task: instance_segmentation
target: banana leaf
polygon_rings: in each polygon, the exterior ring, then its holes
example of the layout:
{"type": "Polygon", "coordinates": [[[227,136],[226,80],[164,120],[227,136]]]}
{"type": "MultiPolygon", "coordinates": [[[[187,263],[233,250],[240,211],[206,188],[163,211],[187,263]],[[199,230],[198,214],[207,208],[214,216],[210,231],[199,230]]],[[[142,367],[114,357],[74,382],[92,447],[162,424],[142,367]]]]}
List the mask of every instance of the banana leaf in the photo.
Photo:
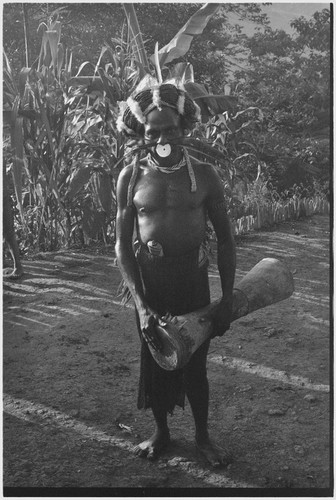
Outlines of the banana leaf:
{"type": "Polygon", "coordinates": [[[51,53],[52,63],[55,72],[56,74],[57,66],[57,58],[58,38],[58,32],[53,30],[54,31],[46,31],[45,34],[49,43],[51,53]]]}
{"type": "Polygon", "coordinates": [[[168,79],[175,79],[181,81],[189,95],[196,101],[200,108],[203,123],[206,123],[211,117],[222,113],[226,111],[233,112],[235,111],[237,104],[237,98],[223,94],[217,95],[209,93],[204,85],[194,82],[193,66],[189,63],[181,62],[174,65],[169,71],[168,79]]]}
{"type": "MultiPolygon", "coordinates": [[[[200,8],[187,22],[168,44],[159,50],[158,54],[161,67],[165,64],[172,62],[176,59],[184,56],[188,51],[194,36],[201,34],[206,26],[209,20],[216,12],[222,4],[218,3],[207,3],[200,8]]],[[[154,56],[152,55],[150,59],[154,63],[154,56]]]]}
{"type": "Polygon", "coordinates": [[[68,188],[64,198],[71,200],[86,183],[88,183],[91,177],[92,169],[92,165],[88,165],[78,169],[72,173],[68,188]]]}
{"type": "Polygon", "coordinates": [[[183,84],[185,84],[189,82],[194,82],[194,72],[192,64],[187,62],[180,62],[175,64],[171,67],[169,69],[167,80],[174,79],[180,80],[183,84]]]}
{"type": "Polygon", "coordinates": [[[48,43],[48,36],[46,35],[46,31],[44,31],[42,39],[41,47],[39,56],[38,71],[41,71],[42,66],[44,65],[48,67],[49,67],[50,64],[52,60],[50,47],[48,43]]]}
{"type": "Polygon", "coordinates": [[[58,78],[60,78],[64,60],[65,55],[63,46],[62,44],[58,44],[57,57],[57,74],[58,78]]]}
{"type": "Polygon", "coordinates": [[[95,209],[92,205],[86,204],[83,209],[83,213],[82,224],[83,231],[88,238],[95,240],[98,236],[99,232],[103,226],[105,217],[104,213],[95,209]]]}
{"type": "Polygon", "coordinates": [[[204,85],[193,82],[187,82],[184,86],[189,95],[195,100],[201,109],[202,121],[207,122],[211,116],[216,116],[214,115],[220,114],[226,111],[232,112],[235,110],[237,103],[237,98],[230,96],[222,94],[221,95],[209,94],[204,85]]]}
{"type": "Polygon", "coordinates": [[[96,192],[101,206],[107,215],[109,215],[111,211],[112,205],[112,187],[111,183],[110,178],[106,171],[102,170],[104,171],[96,172],[92,177],[92,183],[96,192]]]}

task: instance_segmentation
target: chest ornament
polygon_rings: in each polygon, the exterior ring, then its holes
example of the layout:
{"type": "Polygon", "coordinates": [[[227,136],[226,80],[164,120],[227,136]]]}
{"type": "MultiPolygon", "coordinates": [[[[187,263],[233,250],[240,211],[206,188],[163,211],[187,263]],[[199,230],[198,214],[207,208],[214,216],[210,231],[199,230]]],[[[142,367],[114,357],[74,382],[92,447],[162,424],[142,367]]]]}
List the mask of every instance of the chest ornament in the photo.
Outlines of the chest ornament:
{"type": "MultiPolygon", "coordinates": [[[[169,167],[162,167],[157,164],[153,159],[150,154],[147,156],[147,160],[150,167],[162,173],[169,174],[173,173],[180,169],[186,165],[187,167],[189,177],[191,184],[191,192],[196,192],[197,188],[196,179],[195,175],[187,149],[183,146],[183,157],[180,162],[176,164],[169,167]]],[[[140,157],[141,156],[137,155],[134,161],[132,173],[128,188],[127,201],[127,206],[132,206],[133,202],[133,194],[134,188],[139,170],[140,157]]],[[[171,145],[166,145],[162,147],[166,147],[171,145]]]]}
{"type": "MultiPolygon", "coordinates": [[[[167,167],[163,167],[159,165],[152,157],[149,152],[147,158],[148,164],[153,168],[158,171],[162,173],[169,174],[173,173],[180,169],[184,166],[187,165],[188,172],[191,183],[191,192],[196,192],[197,187],[196,182],[195,174],[193,169],[187,149],[183,146],[183,156],[180,162],[174,165],[167,167]]],[[[159,145],[155,148],[157,152],[161,157],[160,152],[163,152],[163,148],[167,148],[164,153],[167,157],[170,153],[171,148],[169,144],[167,144],[164,146],[159,145]],[[169,154],[165,153],[169,150],[169,154]],[[161,149],[159,150],[159,146],[161,149]]]]}

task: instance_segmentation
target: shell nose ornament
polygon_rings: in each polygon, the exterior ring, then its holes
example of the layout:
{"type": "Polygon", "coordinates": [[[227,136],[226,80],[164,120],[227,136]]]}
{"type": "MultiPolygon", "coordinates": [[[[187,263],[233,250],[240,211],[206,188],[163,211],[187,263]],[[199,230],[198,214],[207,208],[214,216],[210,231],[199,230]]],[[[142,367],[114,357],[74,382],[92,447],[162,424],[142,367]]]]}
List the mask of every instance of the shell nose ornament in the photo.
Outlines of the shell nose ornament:
{"type": "Polygon", "coordinates": [[[171,146],[168,144],[163,145],[159,144],[156,147],[156,153],[162,158],[168,157],[171,153],[171,146]]]}

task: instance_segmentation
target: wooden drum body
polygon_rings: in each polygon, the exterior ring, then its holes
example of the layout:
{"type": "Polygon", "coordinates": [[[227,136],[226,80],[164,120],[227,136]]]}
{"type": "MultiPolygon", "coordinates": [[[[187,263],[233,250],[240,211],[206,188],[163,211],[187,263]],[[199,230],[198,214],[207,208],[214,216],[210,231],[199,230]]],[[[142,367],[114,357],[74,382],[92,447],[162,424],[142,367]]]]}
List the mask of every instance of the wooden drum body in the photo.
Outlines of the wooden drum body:
{"type": "MultiPolygon", "coordinates": [[[[278,260],[273,258],[265,258],[250,270],[246,275],[235,287],[233,291],[233,300],[232,321],[244,316],[258,309],[274,304],[291,296],[294,290],[294,286],[292,274],[286,266],[278,260]]],[[[184,367],[192,355],[203,342],[211,336],[212,330],[212,322],[199,320],[214,307],[218,305],[219,300],[197,311],[180,316],[173,317],[168,315],[162,318],[162,324],[155,327],[163,347],[159,353],[150,347],[153,358],[163,368],[167,370],[174,370],[184,367]]]]}

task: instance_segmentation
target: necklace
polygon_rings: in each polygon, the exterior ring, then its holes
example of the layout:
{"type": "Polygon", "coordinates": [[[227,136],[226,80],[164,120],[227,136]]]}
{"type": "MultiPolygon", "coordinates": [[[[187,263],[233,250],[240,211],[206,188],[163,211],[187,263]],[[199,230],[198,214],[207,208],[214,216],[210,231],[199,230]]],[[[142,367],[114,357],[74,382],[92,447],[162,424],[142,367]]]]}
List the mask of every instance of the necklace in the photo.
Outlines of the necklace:
{"type": "Polygon", "coordinates": [[[170,174],[175,172],[181,168],[186,164],[186,160],[184,156],[182,158],[178,163],[168,167],[163,167],[158,164],[152,157],[150,153],[149,153],[147,157],[148,164],[153,168],[156,170],[166,174],[170,174]]]}
{"type": "Polygon", "coordinates": [[[188,174],[190,179],[191,185],[191,192],[196,192],[197,187],[195,174],[193,169],[187,149],[183,146],[183,151],[184,155],[180,162],[176,164],[169,167],[160,167],[152,158],[150,153],[148,154],[147,159],[149,165],[155,169],[161,172],[166,174],[170,174],[180,169],[185,165],[187,165],[188,174]]]}

